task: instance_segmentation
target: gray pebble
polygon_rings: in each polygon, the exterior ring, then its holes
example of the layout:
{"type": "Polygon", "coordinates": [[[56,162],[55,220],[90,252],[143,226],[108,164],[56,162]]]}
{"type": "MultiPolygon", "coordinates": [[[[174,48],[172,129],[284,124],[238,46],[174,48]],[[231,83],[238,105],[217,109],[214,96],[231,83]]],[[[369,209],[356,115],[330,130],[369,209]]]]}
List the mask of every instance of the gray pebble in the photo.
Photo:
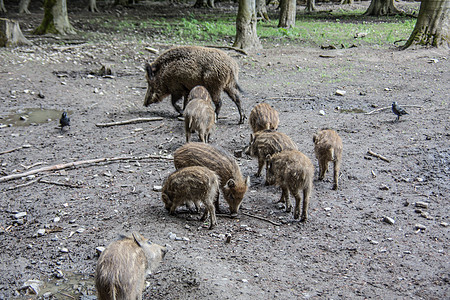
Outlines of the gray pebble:
{"type": "Polygon", "coordinates": [[[387,216],[384,216],[383,219],[383,221],[391,225],[393,225],[395,222],[395,220],[387,216]]]}
{"type": "Polygon", "coordinates": [[[426,226],[425,226],[421,224],[415,224],[415,229],[418,230],[426,230],[426,226]]]}
{"type": "Polygon", "coordinates": [[[415,205],[417,207],[423,208],[427,209],[429,205],[428,203],[424,202],[416,202],[415,205]]]}
{"type": "Polygon", "coordinates": [[[25,212],[18,212],[20,213],[16,213],[14,216],[15,219],[21,219],[27,215],[27,213],[25,212]]]}

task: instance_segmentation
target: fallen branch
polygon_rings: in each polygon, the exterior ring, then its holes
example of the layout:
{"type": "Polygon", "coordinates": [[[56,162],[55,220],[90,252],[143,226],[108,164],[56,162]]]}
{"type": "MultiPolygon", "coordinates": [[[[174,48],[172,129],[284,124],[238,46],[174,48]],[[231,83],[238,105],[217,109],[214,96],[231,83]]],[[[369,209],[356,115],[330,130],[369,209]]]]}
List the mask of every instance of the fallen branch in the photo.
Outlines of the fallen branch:
{"type": "Polygon", "coordinates": [[[283,224],[276,222],[275,222],[266,218],[255,215],[250,214],[245,212],[240,212],[244,215],[254,218],[268,222],[276,226],[280,226],[283,224]]]}
{"type": "Polygon", "coordinates": [[[245,50],[239,48],[228,46],[218,46],[212,45],[208,45],[205,47],[213,48],[222,49],[226,49],[233,50],[237,52],[241,53],[245,55],[249,55],[248,54],[245,50]]]}
{"type": "Polygon", "coordinates": [[[20,178],[39,173],[49,171],[54,171],[68,168],[97,163],[104,162],[124,161],[125,160],[132,161],[148,159],[164,159],[171,160],[174,158],[171,156],[148,155],[140,157],[127,156],[123,157],[103,158],[92,159],[90,160],[78,161],[67,163],[59,164],[48,166],[33,170],[21,173],[9,175],[8,176],[0,177],[0,183],[15,179],[20,178]]]}
{"type": "Polygon", "coordinates": [[[39,181],[40,180],[44,177],[40,177],[35,179],[34,179],[23,184],[17,185],[13,187],[8,188],[7,190],[12,190],[27,186],[39,181]]]}
{"type": "Polygon", "coordinates": [[[114,122],[108,123],[97,123],[96,126],[99,127],[107,127],[119,125],[132,124],[146,122],[159,121],[164,119],[161,117],[155,117],[153,118],[139,118],[121,121],[114,122]]]}
{"type": "Polygon", "coordinates": [[[33,164],[29,166],[28,166],[21,164],[22,167],[27,170],[37,166],[40,165],[44,164],[42,163],[44,162],[38,162],[33,164]]]}
{"type": "Polygon", "coordinates": [[[75,185],[67,183],[63,183],[55,181],[52,181],[42,180],[42,178],[41,178],[37,181],[41,183],[51,184],[55,185],[68,187],[73,188],[81,188],[84,186],[80,185],[75,185]]]}
{"type": "Polygon", "coordinates": [[[368,150],[367,154],[368,152],[368,154],[378,158],[384,161],[389,162],[391,161],[385,157],[370,150],[368,150]]]}
{"type": "MultiPolygon", "coordinates": [[[[385,110],[393,108],[391,107],[393,106],[389,106],[385,107],[379,108],[369,112],[365,113],[365,115],[370,115],[376,112],[382,111],[385,110]]],[[[402,105],[402,107],[410,107],[419,108],[423,108],[423,106],[415,105],[402,105]]]]}
{"type": "Polygon", "coordinates": [[[0,152],[0,156],[1,155],[9,153],[25,148],[29,148],[32,146],[30,145],[22,145],[22,146],[8,150],[6,150],[2,152],[0,152]]]}

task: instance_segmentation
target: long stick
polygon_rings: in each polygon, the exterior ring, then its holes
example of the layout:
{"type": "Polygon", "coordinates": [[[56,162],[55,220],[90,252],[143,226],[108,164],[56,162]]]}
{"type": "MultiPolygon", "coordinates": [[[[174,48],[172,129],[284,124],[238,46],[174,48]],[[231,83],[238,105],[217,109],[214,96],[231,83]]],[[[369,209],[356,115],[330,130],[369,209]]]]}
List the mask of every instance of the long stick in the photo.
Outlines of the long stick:
{"type": "Polygon", "coordinates": [[[265,221],[277,226],[281,226],[283,224],[275,222],[270,220],[266,218],[255,215],[250,214],[245,212],[242,212],[242,214],[247,216],[255,218],[261,220],[265,221]]]}
{"type": "MultiPolygon", "coordinates": [[[[390,106],[386,107],[384,107],[376,109],[372,111],[365,113],[365,115],[370,115],[376,112],[377,112],[389,109],[392,107],[390,106]]],[[[402,105],[402,107],[410,107],[419,108],[423,108],[423,106],[415,105],[402,105]]]]}
{"type": "Polygon", "coordinates": [[[389,162],[391,161],[385,157],[370,150],[368,150],[367,154],[368,152],[368,154],[378,158],[384,161],[389,162]]]}
{"type": "Polygon", "coordinates": [[[128,156],[122,157],[104,158],[100,158],[88,160],[78,161],[67,163],[53,165],[40,168],[21,173],[9,175],[8,176],[0,177],[0,183],[3,182],[31,175],[42,172],[59,170],[72,167],[77,167],[83,165],[92,164],[102,162],[109,162],[127,160],[132,160],[155,159],[166,159],[170,160],[174,158],[170,156],[147,155],[147,156],[138,157],[128,156]]]}
{"type": "Polygon", "coordinates": [[[23,145],[21,146],[13,149],[2,151],[4,152],[0,152],[0,155],[9,153],[25,148],[29,148],[32,146],[30,145],[23,145]]]}
{"type": "Polygon", "coordinates": [[[119,125],[132,124],[146,122],[159,121],[164,119],[161,117],[155,117],[153,118],[139,118],[121,121],[114,122],[108,123],[97,123],[96,126],[99,127],[107,127],[119,125]]]}

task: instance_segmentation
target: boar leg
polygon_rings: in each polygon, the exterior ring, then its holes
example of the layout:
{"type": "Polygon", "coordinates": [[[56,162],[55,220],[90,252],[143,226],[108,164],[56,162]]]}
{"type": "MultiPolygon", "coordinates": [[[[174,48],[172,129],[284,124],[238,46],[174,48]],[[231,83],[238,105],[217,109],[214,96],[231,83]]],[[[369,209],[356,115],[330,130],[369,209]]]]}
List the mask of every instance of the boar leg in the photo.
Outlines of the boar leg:
{"type": "Polygon", "coordinates": [[[289,191],[287,187],[282,187],[282,193],[280,201],[283,201],[284,199],[285,207],[285,211],[289,213],[292,209],[292,204],[289,198],[289,191]]]}
{"type": "Polygon", "coordinates": [[[319,162],[319,180],[323,180],[325,175],[328,170],[328,161],[324,160],[326,159],[321,159],[319,162]]]}
{"type": "Polygon", "coordinates": [[[263,157],[262,159],[258,158],[258,170],[256,174],[257,177],[260,177],[261,175],[261,173],[265,163],[265,159],[263,157]]]}
{"type": "Polygon", "coordinates": [[[338,183],[340,167],[340,162],[339,160],[335,160],[334,163],[334,183],[333,190],[337,190],[338,188],[338,183]]]}
{"type": "Polygon", "coordinates": [[[185,129],[186,139],[186,143],[189,143],[191,134],[191,129],[189,127],[189,121],[190,121],[188,117],[185,117],[185,129]]]}
{"type": "Polygon", "coordinates": [[[234,88],[229,88],[223,89],[236,105],[238,109],[240,117],[239,123],[237,124],[243,124],[246,117],[244,112],[241,106],[241,101],[239,95],[239,93],[237,89],[233,87],[234,88]]]}
{"type": "Polygon", "coordinates": [[[177,103],[177,101],[181,99],[183,97],[183,93],[176,93],[171,95],[171,102],[176,111],[182,116],[183,112],[183,111],[177,103]]]}
{"type": "Polygon", "coordinates": [[[304,223],[307,219],[307,213],[309,204],[309,200],[311,192],[311,186],[307,186],[307,187],[303,189],[303,198],[302,213],[300,221],[304,223]]]}
{"type": "MultiPolygon", "coordinates": [[[[207,204],[205,208],[205,213],[206,215],[209,214],[210,220],[210,224],[209,229],[212,229],[216,224],[217,226],[217,220],[216,218],[214,205],[210,204],[207,204]]],[[[205,218],[206,220],[206,217],[205,218]]]]}
{"type": "MultiPolygon", "coordinates": [[[[294,214],[294,219],[299,219],[300,215],[300,206],[301,198],[299,192],[299,190],[295,191],[292,191],[291,189],[291,195],[292,193],[296,201],[295,205],[294,214]]],[[[304,208],[304,203],[303,206],[304,208]]]]}
{"type": "Polygon", "coordinates": [[[218,213],[220,213],[219,202],[219,194],[220,196],[219,192],[218,192],[214,201],[215,211],[218,213]]]}

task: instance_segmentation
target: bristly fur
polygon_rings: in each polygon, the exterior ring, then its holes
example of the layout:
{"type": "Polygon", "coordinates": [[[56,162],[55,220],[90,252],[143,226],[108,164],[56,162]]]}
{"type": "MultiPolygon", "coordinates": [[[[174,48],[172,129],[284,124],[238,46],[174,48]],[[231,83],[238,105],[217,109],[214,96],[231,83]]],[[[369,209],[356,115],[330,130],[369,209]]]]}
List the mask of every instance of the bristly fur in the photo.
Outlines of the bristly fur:
{"type": "Polygon", "coordinates": [[[341,139],[336,131],[329,129],[325,129],[320,131],[313,136],[313,141],[315,145],[315,155],[319,162],[319,180],[323,180],[324,177],[328,170],[328,166],[329,162],[334,162],[334,184],[333,189],[337,189],[338,185],[339,175],[342,158],[343,145],[341,139]]]}
{"type": "Polygon", "coordinates": [[[262,103],[255,105],[250,114],[249,121],[251,129],[254,133],[259,131],[268,129],[275,130],[278,128],[279,120],[279,116],[278,112],[267,103],[262,103]]]}

